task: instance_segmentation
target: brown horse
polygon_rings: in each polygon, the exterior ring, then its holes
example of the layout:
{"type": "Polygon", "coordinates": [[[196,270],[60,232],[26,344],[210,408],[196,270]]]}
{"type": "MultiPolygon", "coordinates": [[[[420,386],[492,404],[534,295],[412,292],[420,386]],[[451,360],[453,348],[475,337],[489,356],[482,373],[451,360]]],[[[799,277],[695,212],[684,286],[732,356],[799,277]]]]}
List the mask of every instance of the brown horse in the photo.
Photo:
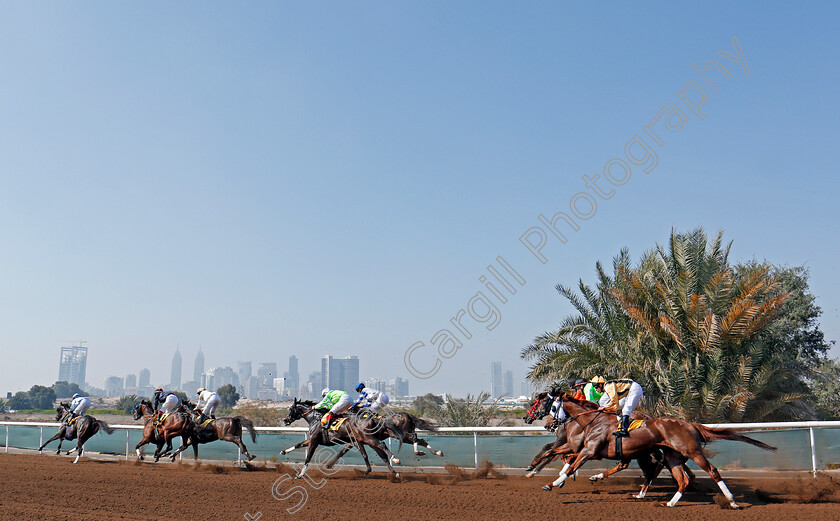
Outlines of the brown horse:
{"type": "Polygon", "coordinates": [[[723,439],[745,442],[774,452],[776,448],[728,429],[716,429],[683,420],[668,417],[654,418],[645,421],[642,426],[630,432],[629,436],[622,438],[622,459],[617,456],[616,439],[612,434],[616,427],[615,412],[606,410],[590,402],[576,399],[568,394],[564,394],[561,405],[569,418],[566,423],[567,443],[551,451],[560,454],[576,453],[573,462],[565,467],[556,481],[542,488],[549,491],[554,487],[562,487],[568,476],[574,473],[589,459],[616,459],[627,460],[643,457],[655,448],[661,449],[665,460],[678,484],[678,490],[670,501],[662,505],[675,506],[683,494],[690,480],[683,469],[687,460],[691,459],[715,481],[733,508],[739,508],[717,469],[707,460],[702,446],[717,439],[723,439]]]}
{"type": "Polygon", "coordinates": [[[530,425],[536,420],[540,420],[549,415],[551,406],[554,398],[547,392],[541,392],[535,396],[530,407],[522,418],[525,423],[530,425]]]}
{"type": "MultiPolygon", "coordinates": [[[[256,442],[256,433],[253,423],[245,417],[239,416],[234,417],[225,417],[212,420],[204,428],[196,424],[195,437],[198,444],[208,443],[219,440],[226,441],[236,444],[249,461],[253,460],[256,456],[250,454],[242,440],[243,426],[247,429],[251,436],[252,441],[256,442]]],[[[195,404],[185,399],[180,408],[181,412],[194,413],[195,404]]],[[[192,439],[186,441],[186,445],[178,449],[172,456],[173,458],[192,443],[192,439]]]]}
{"type": "MultiPolygon", "coordinates": [[[[561,421],[554,430],[556,437],[554,441],[543,446],[526,469],[526,477],[532,477],[537,474],[548,464],[559,456],[566,465],[566,470],[576,454],[561,454],[553,450],[567,444],[567,437],[565,421],[561,421]]],[[[667,466],[660,450],[656,449],[648,454],[636,459],[646,478],[646,481],[637,497],[641,499],[645,496],[651,482],[661,472],[663,465],[667,466]]],[[[536,396],[527,414],[533,421],[548,416],[553,420],[549,414],[554,398],[545,392],[536,396]]],[[[614,467],[606,471],[589,477],[589,480],[594,482],[605,479],[629,466],[629,460],[622,460],[614,467]]],[[[632,419],[650,419],[650,416],[640,411],[635,411],[632,419]]],[[[694,476],[689,468],[685,466],[684,470],[693,482],[694,476]]]]}
{"type": "Polygon", "coordinates": [[[372,469],[364,445],[371,447],[384,462],[391,473],[398,478],[399,474],[392,468],[391,461],[399,462],[382,441],[390,437],[402,439],[402,432],[395,426],[389,422],[376,423],[369,419],[362,422],[347,419],[334,431],[328,431],[326,438],[321,423],[322,411],[311,409],[315,402],[307,401],[300,402],[295,398],[287,416],[283,420],[286,426],[300,419],[304,419],[309,425],[309,434],[306,440],[282,451],[280,455],[285,455],[300,447],[307,447],[307,454],[302,470],[296,475],[296,479],[302,478],[306,471],[316,449],[319,445],[329,446],[353,444],[358,448],[366,464],[365,474],[370,473],[372,469]]]}
{"type": "MultiPolygon", "coordinates": [[[[419,449],[419,446],[423,446],[435,455],[443,457],[444,455],[443,451],[433,449],[426,440],[418,437],[416,433],[417,429],[425,430],[434,432],[438,428],[426,420],[404,412],[389,413],[380,421],[389,420],[404,433],[400,441],[413,444],[414,454],[422,456],[427,453],[419,449]]],[[[354,446],[348,443],[330,462],[326,464],[327,469],[331,467],[354,446]]],[[[365,408],[353,409],[347,414],[355,421],[365,418],[365,408]]],[[[391,463],[399,464],[399,459],[393,458],[391,463]]]]}
{"type": "MultiPolygon", "coordinates": [[[[55,421],[61,421],[62,425],[57,433],[52,437],[41,445],[38,450],[41,452],[45,446],[55,439],[59,439],[58,448],[56,454],[60,454],[63,440],[70,440],[77,439],[77,445],[75,449],[78,453],[73,463],[77,463],[83,454],[86,441],[101,429],[109,435],[115,431],[106,422],[98,420],[89,415],[78,417],[72,425],[67,425],[72,417],[69,404],[62,401],[56,411],[55,421]]],[[[73,451],[67,451],[67,456],[73,451]]]]}
{"type": "MultiPolygon", "coordinates": [[[[142,400],[140,404],[135,408],[134,419],[144,418],[143,436],[139,443],[134,447],[140,461],[144,459],[143,453],[141,449],[145,444],[153,443],[157,446],[153,458],[156,463],[162,457],[170,454],[173,450],[172,439],[180,435],[182,439],[182,444],[176,453],[169,456],[173,462],[176,455],[186,449],[189,441],[195,437],[196,427],[189,414],[174,412],[167,417],[161,425],[154,426],[155,413],[152,404],[149,400],[142,400]],[[165,444],[167,450],[162,450],[165,444]]],[[[194,443],[194,459],[198,461],[198,444],[194,443]]]]}

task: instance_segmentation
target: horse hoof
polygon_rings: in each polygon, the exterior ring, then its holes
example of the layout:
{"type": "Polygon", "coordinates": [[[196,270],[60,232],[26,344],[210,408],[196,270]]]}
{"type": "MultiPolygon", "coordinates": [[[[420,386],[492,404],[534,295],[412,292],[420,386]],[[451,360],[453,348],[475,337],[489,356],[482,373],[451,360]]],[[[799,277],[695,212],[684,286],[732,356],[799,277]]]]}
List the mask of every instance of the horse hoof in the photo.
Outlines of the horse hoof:
{"type": "Polygon", "coordinates": [[[256,456],[255,455],[251,455],[248,457],[248,461],[250,461],[256,458],[256,456]]]}
{"type": "Polygon", "coordinates": [[[400,460],[397,458],[392,458],[391,460],[392,464],[397,465],[401,464],[400,460]]]}
{"type": "Polygon", "coordinates": [[[443,457],[444,455],[443,451],[437,451],[434,453],[438,456],[443,457]]]}
{"type": "Polygon", "coordinates": [[[526,472],[525,475],[526,478],[530,478],[534,476],[535,474],[535,473],[531,471],[532,472],[526,472]]]}
{"type": "Polygon", "coordinates": [[[529,472],[533,470],[534,468],[534,466],[533,465],[529,465],[525,470],[529,472]]]}
{"type": "Polygon", "coordinates": [[[730,503],[730,507],[735,510],[738,510],[742,508],[737,504],[735,503],[730,503]]]}
{"type": "Polygon", "coordinates": [[[553,489],[553,486],[551,484],[545,485],[542,488],[542,490],[551,492],[550,491],[553,489]]]}
{"type": "Polygon", "coordinates": [[[418,456],[422,456],[426,455],[426,452],[422,451],[415,451],[414,454],[418,456]]]}
{"type": "Polygon", "coordinates": [[[295,479],[301,479],[303,477],[302,474],[296,474],[295,477],[295,479]]]}

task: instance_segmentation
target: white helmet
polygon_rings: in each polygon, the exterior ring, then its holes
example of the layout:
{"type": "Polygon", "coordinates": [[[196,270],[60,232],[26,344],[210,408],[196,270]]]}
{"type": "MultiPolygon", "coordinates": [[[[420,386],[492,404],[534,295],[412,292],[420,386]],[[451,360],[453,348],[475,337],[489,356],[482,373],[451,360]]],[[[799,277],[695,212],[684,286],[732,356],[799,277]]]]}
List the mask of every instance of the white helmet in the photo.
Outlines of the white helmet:
{"type": "Polygon", "coordinates": [[[203,392],[207,390],[203,387],[201,387],[197,389],[197,394],[201,394],[203,392]]]}
{"type": "Polygon", "coordinates": [[[322,390],[322,394],[321,392],[322,397],[324,397],[329,393],[330,389],[326,387],[323,389],[322,390]]]}
{"type": "Polygon", "coordinates": [[[72,397],[72,399],[75,399],[81,396],[80,395],[79,393],[75,393],[72,397]]]}

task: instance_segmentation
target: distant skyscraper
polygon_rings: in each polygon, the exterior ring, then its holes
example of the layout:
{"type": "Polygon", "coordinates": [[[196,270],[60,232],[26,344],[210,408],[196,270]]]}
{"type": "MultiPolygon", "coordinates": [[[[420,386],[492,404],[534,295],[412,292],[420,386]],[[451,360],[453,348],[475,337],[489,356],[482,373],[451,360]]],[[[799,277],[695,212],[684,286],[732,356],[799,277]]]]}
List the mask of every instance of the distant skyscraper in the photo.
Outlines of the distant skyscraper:
{"type": "Polygon", "coordinates": [[[105,379],[105,391],[107,396],[122,396],[124,393],[124,382],[122,378],[114,376],[111,376],[105,379]]]}
{"type": "Polygon", "coordinates": [[[298,360],[296,356],[293,355],[289,357],[289,369],[286,375],[288,381],[285,387],[293,393],[291,394],[297,393],[300,386],[300,379],[298,367],[298,360]]]}
{"type": "Polygon", "coordinates": [[[344,358],[337,358],[327,355],[322,358],[322,369],[321,373],[322,387],[328,387],[331,389],[335,389],[348,391],[353,389],[359,381],[359,360],[357,356],[351,356],[344,358]]]}
{"type": "Polygon", "coordinates": [[[72,346],[70,347],[61,347],[60,365],[58,381],[66,381],[70,383],[75,383],[81,387],[85,385],[86,369],[86,363],[88,348],[79,346],[72,346]]]}
{"type": "Polygon", "coordinates": [[[227,385],[232,385],[237,388],[239,384],[239,378],[237,373],[230,367],[215,367],[210,369],[204,374],[205,378],[204,386],[208,389],[213,391],[217,391],[219,387],[227,385]]]}
{"type": "Polygon", "coordinates": [[[193,379],[194,382],[201,382],[201,376],[204,372],[205,363],[203,354],[201,348],[197,354],[195,359],[193,379]]]}
{"type": "MultiPolygon", "coordinates": [[[[252,376],[252,362],[248,361],[244,362],[238,361],[237,364],[237,370],[240,386],[243,386],[243,391],[247,392],[247,386],[249,381],[252,376]]],[[[251,398],[251,395],[245,394],[246,397],[251,398]]],[[[256,391],[254,394],[256,395],[256,391]]]]}
{"type": "Polygon", "coordinates": [[[393,387],[396,397],[404,397],[409,396],[409,382],[401,377],[396,377],[393,382],[393,387]]]}
{"type": "Polygon", "coordinates": [[[169,385],[172,390],[176,390],[180,389],[181,384],[182,372],[182,360],[180,352],[178,348],[176,348],[176,352],[173,357],[172,362],[170,385],[169,385]]]}
{"type": "Polygon", "coordinates": [[[503,393],[502,369],[501,362],[491,362],[491,398],[496,398],[500,397],[503,393]]]}
{"type": "Polygon", "coordinates": [[[531,385],[527,380],[523,380],[520,385],[520,394],[521,396],[525,396],[530,398],[532,393],[532,389],[531,385]]]}
{"type": "Polygon", "coordinates": [[[273,380],[278,376],[277,371],[277,364],[273,362],[264,362],[259,365],[257,376],[258,378],[258,389],[273,389],[273,380]]]}
{"type": "Polygon", "coordinates": [[[139,374],[138,387],[145,387],[150,385],[150,370],[146,368],[140,370],[139,374]]]}
{"type": "Polygon", "coordinates": [[[509,398],[513,397],[513,372],[510,370],[504,370],[504,394],[509,398]]]}
{"type": "Polygon", "coordinates": [[[131,387],[132,388],[136,388],[137,386],[137,376],[134,374],[128,374],[125,378],[125,387],[127,388],[131,387]]]}

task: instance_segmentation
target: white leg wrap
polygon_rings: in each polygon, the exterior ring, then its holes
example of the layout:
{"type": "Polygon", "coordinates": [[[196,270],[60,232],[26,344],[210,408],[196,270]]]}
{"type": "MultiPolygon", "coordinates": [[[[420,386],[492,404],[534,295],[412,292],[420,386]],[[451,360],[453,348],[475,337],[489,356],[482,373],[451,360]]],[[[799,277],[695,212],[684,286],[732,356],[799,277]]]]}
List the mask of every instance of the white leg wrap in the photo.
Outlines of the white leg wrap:
{"type": "Polygon", "coordinates": [[[590,481],[596,481],[602,479],[604,479],[604,475],[603,473],[599,473],[590,477],[590,481]]]}
{"type": "Polygon", "coordinates": [[[414,451],[417,452],[419,451],[419,447],[417,442],[414,442],[413,445],[414,451]]]}
{"type": "Polygon", "coordinates": [[[678,491],[669,502],[666,503],[668,507],[672,507],[675,506],[682,496],[682,493],[678,491]]]}
{"type": "Polygon", "coordinates": [[[726,485],[723,480],[722,480],[717,483],[724,495],[729,501],[731,506],[738,507],[734,499],[734,495],[730,491],[726,485]]]}
{"type": "Polygon", "coordinates": [[[552,484],[553,486],[558,487],[563,485],[568,476],[567,475],[564,470],[560,475],[557,480],[555,480],[552,484]]]}

